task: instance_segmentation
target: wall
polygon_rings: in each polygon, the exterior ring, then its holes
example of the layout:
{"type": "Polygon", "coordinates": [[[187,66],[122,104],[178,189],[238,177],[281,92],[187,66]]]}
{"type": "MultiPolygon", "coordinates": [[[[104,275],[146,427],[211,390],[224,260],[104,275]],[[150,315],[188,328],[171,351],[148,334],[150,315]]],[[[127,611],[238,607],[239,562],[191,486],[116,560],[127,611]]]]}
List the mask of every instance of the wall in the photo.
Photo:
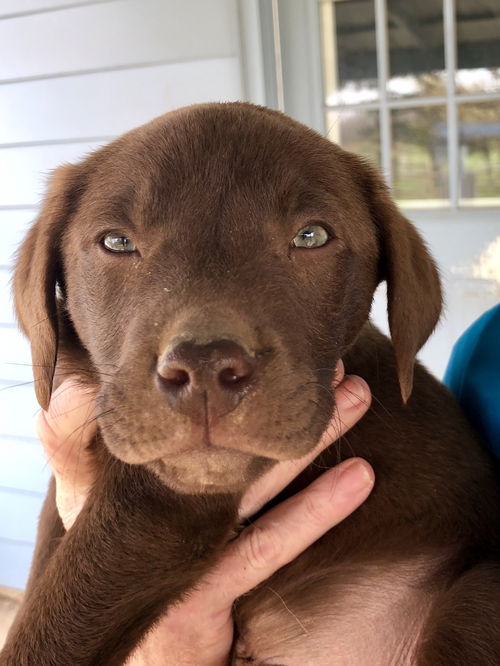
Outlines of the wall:
{"type": "Polygon", "coordinates": [[[242,98],[238,17],[234,0],[109,0],[78,2],[59,0],[4,0],[0,5],[0,238],[0,465],[0,584],[23,587],[30,562],[38,513],[50,473],[33,430],[38,407],[32,391],[29,348],[18,332],[10,309],[9,278],[12,253],[35,215],[43,193],[47,174],[60,163],[75,160],[121,133],[175,107],[196,102],[242,98]]]}

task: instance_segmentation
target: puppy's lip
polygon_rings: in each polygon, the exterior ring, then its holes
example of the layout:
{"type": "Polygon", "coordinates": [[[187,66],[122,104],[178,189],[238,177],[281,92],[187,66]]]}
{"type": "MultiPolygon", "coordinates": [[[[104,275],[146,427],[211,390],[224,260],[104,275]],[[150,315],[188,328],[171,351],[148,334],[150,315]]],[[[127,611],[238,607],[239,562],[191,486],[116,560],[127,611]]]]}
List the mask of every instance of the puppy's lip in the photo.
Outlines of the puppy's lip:
{"type": "Polygon", "coordinates": [[[223,459],[244,457],[250,459],[259,458],[266,459],[273,462],[285,461],[297,458],[307,453],[307,450],[291,457],[288,453],[279,452],[271,448],[267,445],[263,445],[256,442],[249,442],[241,443],[237,446],[233,446],[214,440],[204,441],[197,445],[190,445],[180,450],[170,452],[167,450],[154,458],[142,464],[155,464],[159,463],[168,464],[172,464],[177,463],[183,459],[187,460],[191,457],[195,457],[203,456],[207,459],[224,458],[223,459]]]}
{"type": "MultiPolygon", "coordinates": [[[[214,484],[214,479],[222,475],[232,474],[233,466],[237,465],[235,469],[241,468],[242,464],[246,469],[257,456],[245,452],[219,447],[208,449],[192,448],[188,451],[161,456],[148,463],[151,469],[161,474],[168,474],[170,469],[179,472],[186,472],[191,476],[200,477],[211,476],[210,484],[214,484]]],[[[226,480],[222,485],[218,484],[221,488],[228,484],[226,480]]],[[[207,484],[206,480],[203,485],[207,484]]]]}
{"type": "Polygon", "coordinates": [[[169,453],[165,453],[149,462],[156,463],[160,461],[167,461],[177,459],[182,456],[188,456],[191,454],[197,454],[204,451],[209,456],[213,451],[228,453],[231,451],[223,447],[219,447],[215,446],[211,443],[204,443],[199,446],[190,446],[180,451],[169,453]]]}
{"type": "Polygon", "coordinates": [[[205,443],[199,446],[190,446],[180,451],[162,453],[161,455],[149,461],[147,464],[163,462],[164,463],[170,463],[184,458],[188,458],[192,455],[206,455],[207,458],[217,457],[244,456],[248,458],[262,457],[260,453],[243,450],[235,447],[230,447],[214,444],[211,441],[209,444],[205,443]]]}

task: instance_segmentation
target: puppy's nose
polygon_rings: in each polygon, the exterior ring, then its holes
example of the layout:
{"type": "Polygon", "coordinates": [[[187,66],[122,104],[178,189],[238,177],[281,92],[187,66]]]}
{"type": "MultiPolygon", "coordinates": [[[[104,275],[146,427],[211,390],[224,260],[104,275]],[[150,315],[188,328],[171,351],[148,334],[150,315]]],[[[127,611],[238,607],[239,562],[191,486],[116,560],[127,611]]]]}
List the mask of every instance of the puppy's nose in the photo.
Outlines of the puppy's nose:
{"type": "Polygon", "coordinates": [[[157,366],[157,383],[165,394],[172,409],[189,416],[194,422],[204,422],[208,417],[210,421],[231,411],[237,406],[247,392],[254,378],[257,360],[235,342],[221,339],[202,345],[189,341],[182,342],[160,359],[157,366]]]}

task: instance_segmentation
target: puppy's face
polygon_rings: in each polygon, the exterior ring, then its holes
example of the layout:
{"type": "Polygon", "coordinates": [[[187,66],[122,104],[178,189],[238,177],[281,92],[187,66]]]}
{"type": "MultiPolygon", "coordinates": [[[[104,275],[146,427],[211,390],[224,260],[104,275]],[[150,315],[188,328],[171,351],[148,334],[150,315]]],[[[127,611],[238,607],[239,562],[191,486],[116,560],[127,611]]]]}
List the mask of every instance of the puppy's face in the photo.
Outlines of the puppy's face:
{"type": "Polygon", "coordinates": [[[242,104],[193,107],[168,114],[112,143],[72,169],[64,219],[56,234],[60,255],[61,307],[99,382],[98,421],[106,445],[115,456],[128,463],[147,465],[171,487],[184,492],[218,492],[239,490],[272,461],[300,457],[314,446],[330,418],[333,401],[331,387],[334,367],[367,318],[380,269],[378,233],[363,190],[362,163],[309,130],[279,114],[242,104]]]}

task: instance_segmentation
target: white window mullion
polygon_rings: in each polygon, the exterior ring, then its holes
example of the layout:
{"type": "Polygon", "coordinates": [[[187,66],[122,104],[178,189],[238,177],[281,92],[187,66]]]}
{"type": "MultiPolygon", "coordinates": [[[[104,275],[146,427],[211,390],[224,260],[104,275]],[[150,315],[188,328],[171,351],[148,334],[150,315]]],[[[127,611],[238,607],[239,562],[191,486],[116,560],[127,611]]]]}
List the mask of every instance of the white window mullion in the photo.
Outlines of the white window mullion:
{"type": "Polygon", "coordinates": [[[238,0],[237,9],[238,24],[240,37],[239,53],[243,86],[243,99],[262,105],[269,103],[266,97],[264,49],[260,19],[260,9],[258,0],[238,0]]]}
{"type": "Polygon", "coordinates": [[[322,42],[322,27],[319,6],[313,2],[307,2],[305,8],[305,15],[307,26],[309,61],[310,85],[311,90],[310,109],[311,120],[313,121],[312,127],[322,134],[325,134],[326,129],[325,120],[325,115],[322,108],[317,102],[318,99],[325,100],[325,91],[323,77],[321,50],[319,46],[322,42]]]}
{"type": "Polygon", "coordinates": [[[279,12],[278,0],[271,0],[274,46],[274,48],[277,100],[278,110],[284,112],[285,110],[283,77],[283,69],[281,43],[280,29],[279,12]]]}
{"type": "Polygon", "coordinates": [[[455,94],[455,76],[457,59],[456,54],[456,45],[457,41],[455,11],[455,0],[443,0],[443,9],[444,19],[443,24],[444,34],[446,78],[448,146],[448,176],[450,205],[452,209],[457,209],[459,204],[459,175],[460,167],[458,146],[459,142],[458,133],[457,108],[455,94]]]}
{"type": "Polygon", "coordinates": [[[378,69],[378,86],[380,101],[380,131],[381,153],[381,163],[382,171],[389,185],[392,185],[391,133],[391,120],[387,97],[387,83],[389,75],[389,59],[387,25],[387,13],[386,0],[374,0],[375,7],[376,46],[378,69]]]}

